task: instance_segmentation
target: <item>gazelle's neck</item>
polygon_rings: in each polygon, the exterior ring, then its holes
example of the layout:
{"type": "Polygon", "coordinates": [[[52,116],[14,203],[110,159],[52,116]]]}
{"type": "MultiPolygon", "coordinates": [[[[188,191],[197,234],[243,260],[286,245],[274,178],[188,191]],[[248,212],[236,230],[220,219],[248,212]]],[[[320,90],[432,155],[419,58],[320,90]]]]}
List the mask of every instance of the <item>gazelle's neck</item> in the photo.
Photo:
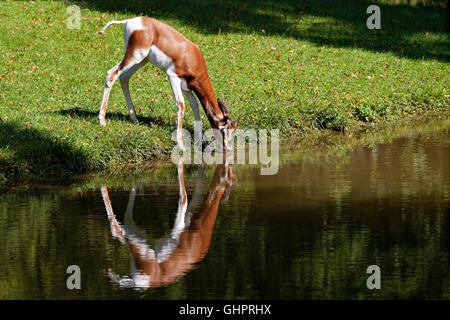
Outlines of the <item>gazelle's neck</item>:
{"type": "Polygon", "coordinates": [[[202,106],[212,127],[216,129],[221,125],[224,125],[225,117],[217,102],[213,88],[209,78],[207,74],[203,76],[200,81],[194,81],[191,89],[194,91],[202,106]],[[214,111],[215,115],[212,114],[214,111]]]}

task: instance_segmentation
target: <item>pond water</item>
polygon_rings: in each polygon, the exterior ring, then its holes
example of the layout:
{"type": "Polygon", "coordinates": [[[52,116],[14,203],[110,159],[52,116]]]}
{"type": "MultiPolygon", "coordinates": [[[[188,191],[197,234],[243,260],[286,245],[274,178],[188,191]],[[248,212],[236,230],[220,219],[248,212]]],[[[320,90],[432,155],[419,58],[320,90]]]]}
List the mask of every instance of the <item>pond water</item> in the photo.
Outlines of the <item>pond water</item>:
{"type": "Polygon", "coordinates": [[[156,172],[125,177],[99,175],[61,187],[37,186],[5,190],[0,193],[0,299],[337,299],[385,299],[450,298],[449,238],[450,224],[450,134],[448,130],[410,134],[388,143],[356,148],[342,157],[315,158],[284,161],[276,175],[262,177],[258,168],[241,165],[198,166],[181,164],[156,172]],[[379,265],[381,289],[369,290],[366,283],[368,278],[367,268],[372,265],[379,265]],[[79,266],[81,289],[68,290],[66,281],[73,273],[66,273],[69,265],[79,266]]]}

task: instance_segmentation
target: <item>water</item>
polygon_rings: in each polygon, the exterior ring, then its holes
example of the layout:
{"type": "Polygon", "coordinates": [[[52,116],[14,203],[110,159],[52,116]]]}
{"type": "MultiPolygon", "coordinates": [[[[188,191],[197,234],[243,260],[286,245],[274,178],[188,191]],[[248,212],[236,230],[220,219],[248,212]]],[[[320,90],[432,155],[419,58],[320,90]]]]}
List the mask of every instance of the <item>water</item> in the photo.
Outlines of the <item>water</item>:
{"type": "Polygon", "coordinates": [[[173,166],[168,169],[127,177],[97,175],[65,187],[38,186],[10,189],[0,193],[0,299],[285,299],[395,299],[450,298],[449,246],[450,178],[450,132],[444,131],[407,135],[390,143],[357,148],[343,157],[315,158],[285,161],[276,176],[260,176],[258,168],[246,166],[173,166]],[[381,290],[369,290],[366,285],[369,265],[378,265],[381,270],[381,290]],[[78,265],[81,272],[81,290],[67,290],[68,265],[78,265]]]}

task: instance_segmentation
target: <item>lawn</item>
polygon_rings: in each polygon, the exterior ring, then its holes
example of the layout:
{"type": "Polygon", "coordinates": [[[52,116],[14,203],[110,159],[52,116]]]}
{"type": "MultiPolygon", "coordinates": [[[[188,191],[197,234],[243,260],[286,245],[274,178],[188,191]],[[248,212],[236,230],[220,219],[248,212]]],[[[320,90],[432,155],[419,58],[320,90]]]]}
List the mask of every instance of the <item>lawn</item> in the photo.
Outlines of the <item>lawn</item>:
{"type": "MultiPolygon", "coordinates": [[[[106,72],[123,58],[123,25],[113,26],[101,36],[96,33],[110,20],[120,20],[141,15],[151,16],[173,26],[200,47],[204,55],[217,97],[225,100],[233,120],[237,120],[239,128],[279,128],[283,141],[329,131],[356,130],[369,125],[432,113],[441,114],[449,111],[450,41],[447,31],[447,11],[442,8],[424,8],[378,3],[381,9],[381,30],[369,30],[366,26],[366,7],[375,1],[250,1],[146,1],[142,0],[68,2],[58,1],[4,1],[0,3],[1,46],[0,81],[0,182],[16,179],[58,176],[64,174],[147,164],[150,160],[167,158],[175,143],[170,140],[176,121],[176,107],[166,75],[148,63],[130,80],[130,90],[141,125],[131,123],[119,81],[114,85],[109,102],[106,127],[100,127],[97,116],[102,96],[106,72]],[[66,10],[73,3],[81,8],[80,29],[70,29],[71,16],[66,10]]],[[[189,108],[185,115],[184,127],[193,131],[193,115],[189,108]]],[[[205,128],[209,124],[202,113],[205,128]]]]}

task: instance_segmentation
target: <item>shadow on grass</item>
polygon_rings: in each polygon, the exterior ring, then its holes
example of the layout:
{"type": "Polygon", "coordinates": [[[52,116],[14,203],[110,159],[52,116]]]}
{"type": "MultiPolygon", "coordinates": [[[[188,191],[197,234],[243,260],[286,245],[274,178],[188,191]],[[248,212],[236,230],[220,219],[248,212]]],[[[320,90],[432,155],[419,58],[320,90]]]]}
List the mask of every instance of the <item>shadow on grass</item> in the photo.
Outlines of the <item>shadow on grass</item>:
{"type": "Polygon", "coordinates": [[[82,152],[74,148],[70,145],[59,140],[48,132],[29,127],[26,125],[8,121],[9,122],[0,121],[0,182],[17,178],[44,178],[71,173],[79,173],[86,170],[86,159],[82,152]]]}
{"type": "Polygon", "coordinates": [[[381,10],[381,30],[368,30],[365,23],[369,16],[365,11],[371,3],[364,1],[351,1],[319,0],[315,1],[297,0],[276,1],[272,0],[230,0],[226,1],[208,0],[192,0],[188,1],[170,0],[161,1],[151,0],[129,0],[125,2],[117,0],[85,0],[79,5],[105,12],[121,12],[131,17],[145,15],[160,19],[176,19],[200,32],[208,34],[217,34],[219,30],[223,32],[242,33],[254,32],[269,35],[279,35],[312,42],[323,46],[360,48],[372,51],[390,52],[397,56],[403,56],[414,59],[426,59],[449,60],[447,28],[447,11],[441,8],[420,8],[402,5],[377,4],[381,10]],[[428,32],[442,33],[438,36],[424,36],[428,32]]]}
{"type": "MultiPolygon", "coordinates": [[[[57,114],[74,117],[82,118],[91,120],[94,119],[98,119],[98,112],[91,111],[85,110],[78,108],[72,108],[70,109],[66,109],[54,112],[57,114]]],[[[117,112],[113,112],[107,111],[106,116],[106,120],[116,120],[133,123],[130,118],[130,116],[122,113],[117,112]]],[[[162,126],[166,123],[162,120],[163,119],[137,115],[138,121],[139,119],[140,124],[152,125],[153,124],[162,126]]]]}
{"type": "MultiPolygon", "coordinates": [[[[137,118],[141,126],[142,125],[152,126],[154,125],[158,126],[163,127],[171,131],[176,130],[176,123],[171,121],[164,121],[161,116],[157,118],[146,116],[137,115],[137,118]]],[[[54,112],[56,114],[80,118],[88,120],[98,119],[98,113],[93,111],[84,110],[79,108],[72,108],[70,109],[66,109],[54,112]]],[[[106,120],[115,120],[120,121],[127,122],[134,125],[128,114],[107,111],[106,116],[106,120]]],[[[194,127],[193,123],[184,120],[183,124],[183,128],[193,133],[194,131],[194,127]]]]}

